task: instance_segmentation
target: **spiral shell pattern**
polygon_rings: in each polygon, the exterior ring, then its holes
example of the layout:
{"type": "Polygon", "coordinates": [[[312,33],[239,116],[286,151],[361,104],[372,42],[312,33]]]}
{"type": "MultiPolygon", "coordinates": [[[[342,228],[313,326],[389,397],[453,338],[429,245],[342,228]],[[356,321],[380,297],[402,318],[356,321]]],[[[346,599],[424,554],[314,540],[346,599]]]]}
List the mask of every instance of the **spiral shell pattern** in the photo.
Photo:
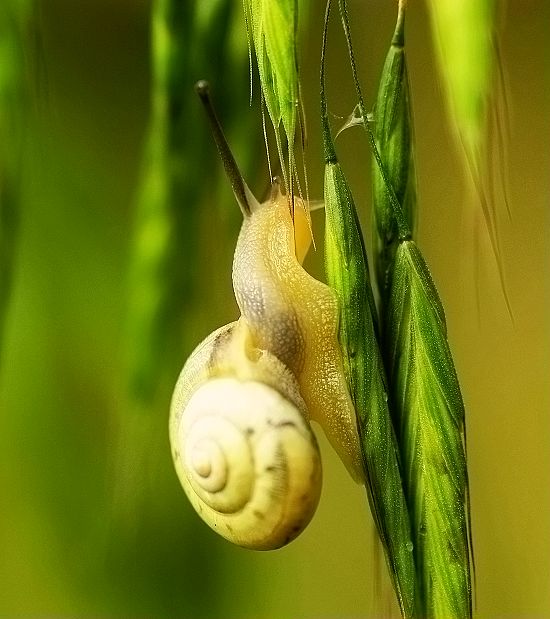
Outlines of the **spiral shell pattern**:
{"type": "MultiPolygon", "coordinates": [[[[173,411],[174,418],[178,419],[171,432],[172,451],[179,479],[192,505],[209,526],[229,541],[248,548],[263,550],[279,548],[294,539],[310,521],[318,503],[321,486],[321,466],[318,446],[309,426],[297,408],[274,388],[261,382],[239,380],[235,378],[211,378],[195,390],[185,405],[185,411],[173,411]]],[[[172,406],[182,405],[176,398],[172,406]]]]}

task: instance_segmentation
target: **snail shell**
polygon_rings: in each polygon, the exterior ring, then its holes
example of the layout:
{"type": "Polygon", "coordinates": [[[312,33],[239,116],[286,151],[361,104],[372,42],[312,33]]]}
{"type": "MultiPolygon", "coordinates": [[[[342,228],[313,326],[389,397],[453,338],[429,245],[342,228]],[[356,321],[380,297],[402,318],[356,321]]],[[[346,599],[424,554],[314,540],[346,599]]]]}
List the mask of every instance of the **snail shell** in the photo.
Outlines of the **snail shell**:
{"type": "Polygon", "coordinates": [[[279,548],[295,538],[309,522],[317,506],[321,488],[321,464],[317,443],[302,413],[304,405],[292,376],[282,364],[268,353],[255,352],[252,359],[242,355],[248,329],[241,323],[232,323],[211,334],[192,354],[180,376],[173,399],[170,432],[174,461],[180,481],[192,505],[207,524],[229,541],[248,548],[260,550],[279,548]],[[230,360],[239,371],[226,373],[228,368],[223,366],[230,360]],[[257,379],[265,374],[264,380],[257,379]]]}

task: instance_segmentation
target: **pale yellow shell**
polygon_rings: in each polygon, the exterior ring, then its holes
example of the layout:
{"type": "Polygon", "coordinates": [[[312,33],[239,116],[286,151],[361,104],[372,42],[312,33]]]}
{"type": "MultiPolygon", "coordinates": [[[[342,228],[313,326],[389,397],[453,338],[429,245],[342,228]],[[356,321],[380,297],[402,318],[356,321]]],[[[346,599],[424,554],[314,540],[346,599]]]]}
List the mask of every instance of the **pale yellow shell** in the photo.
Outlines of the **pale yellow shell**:
{"type": "Polygon", "coordinates": [[[177,384],[172,402],[170,422],[170,438],[176,471],[189,500],[205,522],[221,535],[236,544],[258,550],[279,548],[296,537],[310,521],[318,503],[321,487],[321,464],[317,443],[303,414],[304,405],[292,374],[276,358],[250,347],[246,326],[241,322],[225,326],[210,335],[193,353],[184,367],[177,384]]]}

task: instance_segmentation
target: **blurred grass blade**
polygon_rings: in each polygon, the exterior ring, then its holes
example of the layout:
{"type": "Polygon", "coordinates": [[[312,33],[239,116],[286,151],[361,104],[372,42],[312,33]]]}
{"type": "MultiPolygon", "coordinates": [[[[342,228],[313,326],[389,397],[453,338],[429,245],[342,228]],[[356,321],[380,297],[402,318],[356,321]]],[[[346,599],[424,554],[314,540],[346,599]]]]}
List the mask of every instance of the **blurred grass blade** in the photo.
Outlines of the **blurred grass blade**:
{"type": "MultiPolygon", "coordinates": [[[[127,334],[129,376],[131,393],[137,402],[150,406],[158,393],[172,384],[183,357],[185,322],[189,323],[189,311],[200,279],[196,269],[189,269],[184,265],[197,264],[200,251],[197,234],[189,234],[189,230],[199,230],[201,225],[201,203],[208,199],[208,217],[212,213],[216,182],[207,170],[214,153],[204,138],[193,88],[197,79],[209,76],[220,90],[232,82],[233,73],[246,62],[246,44],[239,50],[231,50],[232,4],[231,0],[218,0],[209,3],[156,0],[152,7],[152,82],[150,123],[137,202],[136,218],[130,268],[128,325],[127,334]],[[201,178],[209,178],[210,182],[196,182],[201,178]]],[[[226,115],[232,111],[231,100],[225,106],[226,115]]]]}
{"type": "MultiPolygon", "coordinates": [[[[431,0],[428,4],[438,60],[449,112],[464,158],[467,170],[473,182],[487,231],[492,253],[495,259],[502,291],[511,319],[513,314],[507,290],[501,254],[493,181],[491,160],[498,160],[501,153],[488,153],[486,141],[488,130],[491,102],[494,98],[493,91],[495,68],[498,64],[496,32],[497,4],[494,0],[431,0]]],[[[510,215],[504,184],[502,180],[505,207],[510,215]]],[[[472,225],[476,226],[478,218],[471,215],[472,225]]],[[[498,124],[500,111],[496,110],[498,124]]]]}
{"type": "Polygon", "coordinates": [[[25,126],[28,121],[24,114],[28,109],[28,88],[24,46],[25,40],[25,32],[32,10],[32,4],[30,0],[25,1],[3,0],[0,6],[0,361],[1,359],[4,321],[8,306],[11,287],[21,202],[21,169],[24,141],[25,126]]]}
{"type": "Polygon", "coordinates": [[[245,21],[252,34],[262,93],[275,133],[277,148],[287,192],[292,194],[298,179],[294,150],[295,136],[298,119],[300,96],[297,55],[298,11],[298,0],[244,0],[245,21]],[[287,147],[287,157],[283,151],[283,143],[281,139],[281,124],[287,147]]]}
{"type": "MultiPolygon", "coordinates": [[[[113,541],[123,536],[132,544],[145,516],[152,495],[167,478],[163,476],[168,402],[183,361],[195,341],[197,329],[205,329],[204,310],[199,307],[198,292],[207,293],[210,283],[205,265],[213,256],[230,260],[231,245],[224,240],[234,239],[241,219],[232,207],[226,215],[217,204],[230,199],[218,170],[216,154],[204,137],[202,113],[196,99],[194,83],[207,75],[221,92],[236,93],[226,100],[223,110],[224,120],[229,128],[234,127],[236,116],[247,104],[246,76],[246,41],[233,36],[233,29],[242,26],[240,9],[230,0],[197,1],[156,0],[152,5],[151,29],[152,49],[151,103],[150,118],[137,197],[133,236],[130,247],[127,318],[125,327],[127,406],[121,407],[118,422],[118,440],[112,466],[116,470],[110,522],[114,528],[113,541]],[[219,214],[218,245],[215,249],[204,243],[207,222],[219,214]]],[[[256,156],[258,146],[247,131],[248,121],[240,123],[249,158],[256,156]]]]}
{"type": "Polygon", "coordinates": [[[406,491],[411,515],[415,559],[417,564],[422,610],[421,616],[436,619],[462,619],[472,616],[467,504],[467,474],[464,443],[464,408],[457,377],[447,340],[444,311],[425,262],[413,240],[400,243],[396,253],[387,318],[387,349],[392,403],[401,450],[406,491]]]}
{"type": "Polygon", "coordinates": [[[491,90],[493,66],[495,59],[494,35],[496,14],[496,0],[463,0],[459,2],[452,0],[431,0],[428,3],[438,58],[450,112],[457,130],[469,164],[474,170],[479,167],[484,135],[487,105],[491,90]]]}
{"type": "Polygon", "coordinates": [[[184,164],[186,154],[183,127],[187,107],[184,89],[187,76],[186,67],[190,61],[191,52],[189,48],[195,15],[193,3],[186,3],[179,7],[169,0],[156,0],[152,7],[152,89],[150,125],[138,198],[130,269],[128,325],[128,342],[130,385],[131,392],[136,401],[150,406],[154,399],[164,370],[168,343],[177,316],[181,316],[182,300],[178,296],[178,288],[182,283],[192,293],[190,282],[177,281],[178,274],[175,265],[189,257],[193,250],[192,236],[183,243],[178,243],[178,237],[183,228],[182,218],[188,219],[188,226],[194,227],[196,215],[192,209],[184,215],[188,186],[184,164]]]}
{"type": "MultiPolygon", "coordinates": [[[[413,148],[414,144],[411,102],[404,44],[404,33],[405,11],[404,5],[400,3],[396,27],[383,69],[374,110],[374,133],[381,158],[397,199],[401,206],[410,230],[414,233],[416,218],[416,178],[413,148]]],[[[398,232],[390,198],[376,161],[373,158],[373,182],[374,252],[378,285],[382,299],[386,300],[390,283],[389,276],[398,242],[398,232]]]]}
{"type": "Polygon", "coordinates": [[[327,5],[321,64],[321,101],[325,163],[324,195],[326,220],[325,231],[325,258],[328,283],[337,293],[341,309],[339,335],[347,381],[356,412],[369,501],[375,524],[383,546],[392,581],[403,617],[412,617],[415,605],[415,570],[412,551],[409,517],[399,469],[397,445],[388,407],[384,373],[376,335],[376,310],[370,284],[366,251],[353,199],[346,179],[337,160],[329,125],[326,102],[324,69],[325,59],[326,33],[330,9],[330,1],[327,5]]]}

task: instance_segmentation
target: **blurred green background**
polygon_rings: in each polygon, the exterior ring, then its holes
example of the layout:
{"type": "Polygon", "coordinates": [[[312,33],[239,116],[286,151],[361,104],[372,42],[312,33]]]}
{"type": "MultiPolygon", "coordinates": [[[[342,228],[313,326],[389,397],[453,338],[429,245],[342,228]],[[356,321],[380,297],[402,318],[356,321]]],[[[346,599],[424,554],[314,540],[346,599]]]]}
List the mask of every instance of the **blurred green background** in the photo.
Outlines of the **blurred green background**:
{"type": "MultiPolygon", "coordinates": [[[[150,105],[149,3],[144,0],[44,0],[38,4],[31,40],[35,54],[23,165],[23,200],[12,293],[5,324],[0,381],[0,617],[364,617],[395,613],[385,578],[379,578],[365,493],[351,481],[321,436],[325,480],[320,506],[312,523],[290,547],[266,554],[237,549],[212,533],[190,509],[172,467],[167,434],[170,387],[190,350],[210,331],[238,316],[229,278],[240,214],[224,181],[192,90],[195,79],[209,77],[232,144],[255,192],[261,195],[268,183],[263,151],[257,90],[253,107],[249,108],[246,39],[238,2],[233,16],[231,70],[220,64],[218,83],[201,48],[190,54],[183,142],[189,140],[196,187],[182,204],[184,218],[177,242],[184,290],[179,295],[185,311],[178,330],[168,335],[165,368],[156,394],[145,403],[127,388],[134,333],[128,333],[128,283],[150,105]]],[[[509,0],[506,10],[500,48],[506,94],[498,99],[511,130],[504,157],[494,153],[510,200],[512,220],[498,204],[503,260],[515,322],[508,317],[487,240],[475,249],[466,213],[474,197],[445,116],[425,5],[411,0],[408,21],[408,53],[416,127],[420,204],[419,243],[429,263],[447,312],[449,335],[467,407],[468,444],[479,617],[550,618],[550,324],[549,315],[550,99],[549,6],[542,0],[509,0]]],[[[393,2],[349,2],[365,93],[371,102],[396,17],[393,2]]],[[[323,7],[312,2],[301,62],[309,133],[308,168],[311,198],[321,197],[322,166],[318,130],[318,67],[323,7]]],[[[361,131],[343,133],[337,144],[368,230],[370,157],[361,131]]],[[[346,117],[355,105],[341,32],[335,27],[331,32],[329,107],[336,116],[346,117]]],[[[306,261],[311,272],[322,278],[322,249],[306,261]]],[[[322,211],[313,214],[318,247],[322,246],[322,211]]]]}

